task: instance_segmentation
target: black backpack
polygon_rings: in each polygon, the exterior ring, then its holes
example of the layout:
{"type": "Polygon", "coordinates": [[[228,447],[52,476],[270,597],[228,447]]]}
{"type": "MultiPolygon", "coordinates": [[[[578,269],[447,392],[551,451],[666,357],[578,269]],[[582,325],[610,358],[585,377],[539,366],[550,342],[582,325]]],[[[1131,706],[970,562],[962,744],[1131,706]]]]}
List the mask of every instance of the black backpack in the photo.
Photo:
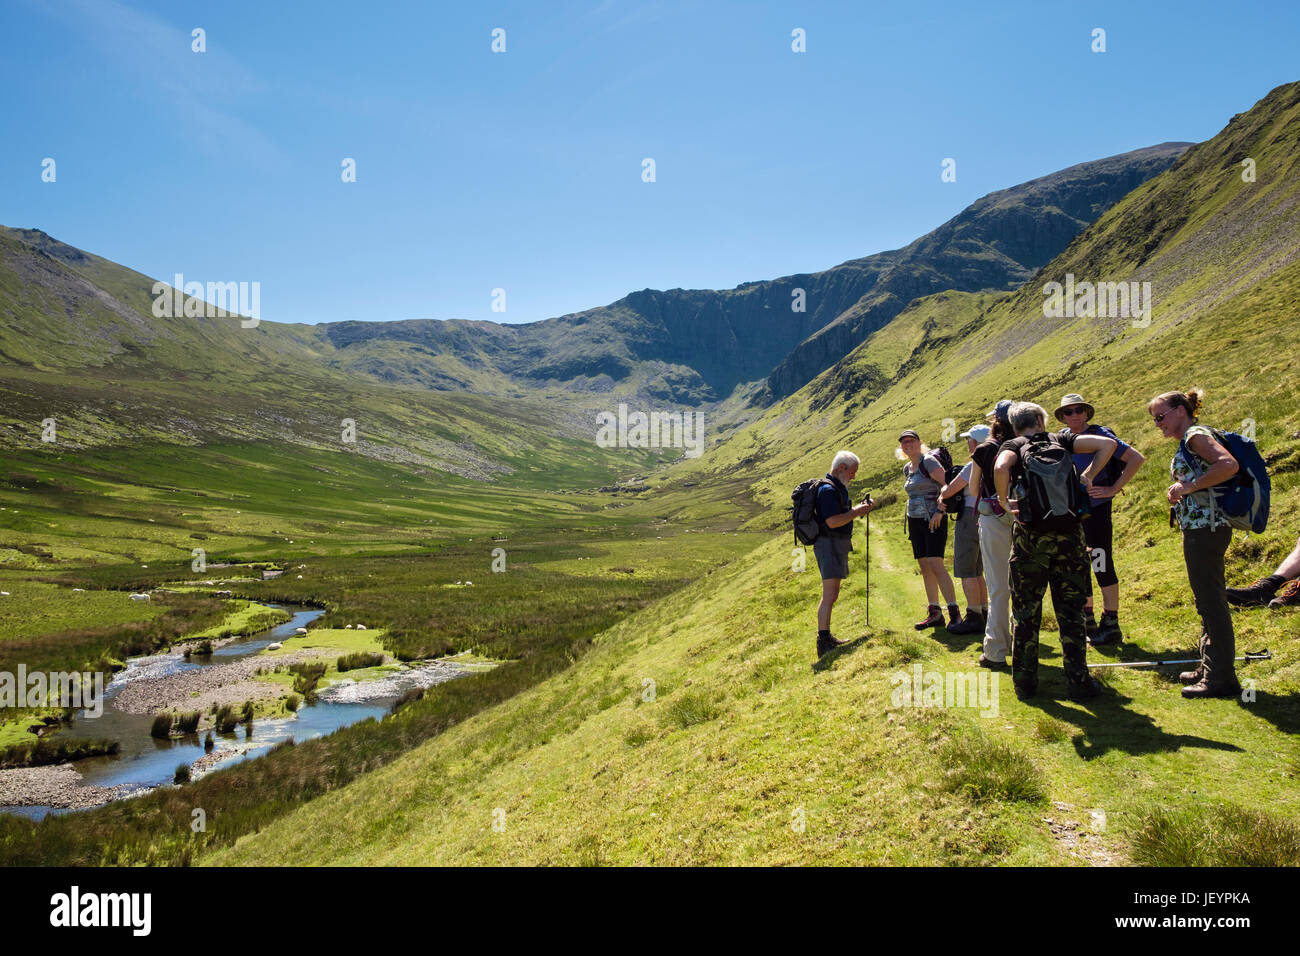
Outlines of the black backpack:
{"type": "Polygon", "coordinates": [[[1022,476],[1019,492],[1019,520],[1034,530],[1061,530],[1063,524],[1080,521],[1091,512],[1089,500],[1075,466],[1071,452],[1052,435],[1048,435],[1047,440],[1027,441],[1018,450],[1022,476]]]}
{"type": "Polygon", "coordinates": [[[792,493],[791,516],[796,543],[804,545],[812,545],[820,534],[820,526],[816,504],[818,491],[823,484],[833,484],[827,479],[823,477],[805,481],[799,484],[792,493]]]}
{"type": "MultiPolygon", "coordinates": [[[[952,457],[946,446],[941,445],[930,452],[944,470],[945,484],[950,484],[960,473],[961,467],[954,464],[952,457]]],[[[965,501],[965,491],[963,491],[944,499],[946,514],[955,521],[963,516],[965,501]]]]}

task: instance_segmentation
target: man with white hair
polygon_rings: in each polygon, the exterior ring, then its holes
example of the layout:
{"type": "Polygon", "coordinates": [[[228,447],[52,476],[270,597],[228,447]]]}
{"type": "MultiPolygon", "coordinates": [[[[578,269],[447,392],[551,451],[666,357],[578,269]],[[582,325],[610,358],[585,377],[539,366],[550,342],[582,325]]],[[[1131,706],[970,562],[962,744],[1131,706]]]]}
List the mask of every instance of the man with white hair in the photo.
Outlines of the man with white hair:
{"type": "Polygon", "coordinates": [[[859,465],[859,458],[850,451],[841,450],[834,457],[826,478],[817,489],[815,515],[820,532],[812,545],[822,579],[822,594],[817,613],[817,657],[844,643],[834,638],[830,631],[831,610],[839,595],[842,580],[848,575],[848,556],[852,550],[852,528],[854,519],[870,512],[875,506],[868,493],[860,504],[852,507],[847,485],[855,478],[859,465]]]}
{"type": "Polygon", "coordinates": [[[1088,512],[1088,490],[1094,477],[1104,468],[1118,446],[1115,440],[1104,436],[1066,432],[1054,435],[1046,432],[1047,413],[1039,404],[1018,401],[1010,406],[1008,420],[1016,436],[1003,444],[996,458],[994,480],[1000,506],[1015,514],[1010,569],[1013,628],[1012,679],[1018,698],[1033,697],[1038,688],[1038,642],[1044,592],[1050,587],[1061,640],[1068,696],[1076,701],[1099,695],[1101,684],[1089,675],[1086,664],[1086,632],[1083,611],[1090,582],[1090,564],[1081,521],[1088,512]],[[1072,454],[1095,454],[1089,467],[1079,476],[1072,454]],[[1018,488],[1015,506],[1010,501],[1012,483],[1018,488]]]}

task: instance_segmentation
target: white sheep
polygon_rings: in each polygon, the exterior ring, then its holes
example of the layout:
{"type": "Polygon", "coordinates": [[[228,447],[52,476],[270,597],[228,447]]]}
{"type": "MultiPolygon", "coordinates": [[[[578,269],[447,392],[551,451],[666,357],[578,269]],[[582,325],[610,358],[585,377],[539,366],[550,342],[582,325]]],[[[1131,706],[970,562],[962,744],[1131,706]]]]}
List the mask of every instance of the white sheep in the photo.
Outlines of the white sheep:
{"type": "Polygon", "coordinates": [[[283,645],[281,642],[274,642],[267,645],[266,650],[273,651],[282,649],[283,645]]]}
{"type": "Polygon", "coordinates": [[[129,595],[129,599],[133,601],[150,601],[150,595],[146,593],[133,593],[129,595]]]}
{"type": "Polygon", "coordinates": [[[73,593],[84,593],[85,589],[79,588],[74,588],[72,589],[73,593]]]}
{"type": "Polygon", "coordinates": [[[306,635],[309,631],[304,627],[299,627],[295,629],[295,634],[300,635],[306,635]]]}
{"type": "Polygon", "coordinates": [[[358,624],[356,627],[357,630],[366,630],[367,628],[366,626],[362,624],[358,624]]]}
{"type": "Polygon", "coordinates": [[[471,581],[468,580],[464,582],[466,586],[473,586],[471,581]]]}
{"type": "Polygon", "coordinates": [[[353,629],[353,625],[350,624],[345,626],[345,629],[353,629]]]}
{"type": "Polygon", "coordinates": [[[303,575],[300,574],[296,576],[298,580],[302,580],[303,579],[303,575]]]}

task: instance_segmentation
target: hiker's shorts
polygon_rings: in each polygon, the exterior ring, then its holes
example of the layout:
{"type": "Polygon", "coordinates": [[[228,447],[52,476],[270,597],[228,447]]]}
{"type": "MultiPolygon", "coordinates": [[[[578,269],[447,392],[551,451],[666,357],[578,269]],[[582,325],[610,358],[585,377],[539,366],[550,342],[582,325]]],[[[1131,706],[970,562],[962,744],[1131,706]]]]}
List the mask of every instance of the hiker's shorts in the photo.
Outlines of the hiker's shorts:
{"type": "Polygon", "coordinates": [[[954,542],[954,575],[959,578],[976,578],[983,576],[983,566],[980,548],[978,522],[974,509],[967,509],[955,523],[954,542]]]}
{"type": "Polygon", "coordinates": [[[913,517],[907,519],[908,532],[912,547],[914,558],[933,557],[942,558],[945,552],[948,534],[948,519],[945,515],[936,530],[930,531],[928,519],[913,517]]]}
{"type": "Polygon", "coordinates": [[[843,537],[827,535],[820,535],[813,543],[814,552],[822,579],[842,579],[847,577],[849,572],[848,556],[852,548],[851,537],[843,537]]]}

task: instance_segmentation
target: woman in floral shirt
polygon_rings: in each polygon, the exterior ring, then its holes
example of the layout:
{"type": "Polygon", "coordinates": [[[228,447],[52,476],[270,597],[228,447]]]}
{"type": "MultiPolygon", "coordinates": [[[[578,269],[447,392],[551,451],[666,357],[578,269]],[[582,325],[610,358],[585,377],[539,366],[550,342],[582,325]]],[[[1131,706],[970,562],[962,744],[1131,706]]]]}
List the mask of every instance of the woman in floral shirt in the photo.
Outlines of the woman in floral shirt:
{"type": "Polygon", "coordinates": [[[1206,426],[1196,424],[1203,397],[1201,389],[1185,392],[1167,392],[1150,401],[1148,409],[1164,437],[1182,441],[1187,452],[1176,451],[1171,461],[1171,483],[1166,495],[1182,530],[1184,555],[1189,581],[1203,625],[1199,668],[1179,675],[1185,686],[1181,692],[1185,698],[1235,697],[1241,690],[1234,671],[1235,635],[1225,592],[1224,554],[1231,540],[1231,525],[1215,505],[1211,488],[1236,474],[1239,465],[1206,426]]]}

